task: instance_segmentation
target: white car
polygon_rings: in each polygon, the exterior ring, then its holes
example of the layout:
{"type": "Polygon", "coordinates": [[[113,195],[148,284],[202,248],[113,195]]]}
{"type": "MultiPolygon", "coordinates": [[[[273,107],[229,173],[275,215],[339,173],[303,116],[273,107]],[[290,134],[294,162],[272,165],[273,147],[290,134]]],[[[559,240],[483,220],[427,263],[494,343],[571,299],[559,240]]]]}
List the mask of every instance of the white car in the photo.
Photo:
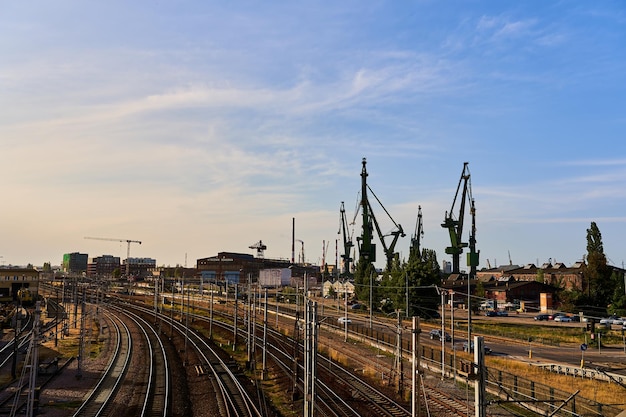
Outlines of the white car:
{"type": "Polygon", "coordinates": [[[555,322],[570,322],[572,321],[571,317],[567,316],[556,316],[554,319],[555,322]]]}
{"type": "Polygon", "coordinates": [[[346,317],[339,317],[338,319],[338,323],[341,324],[350,324],[352,320],[346,317]]]}

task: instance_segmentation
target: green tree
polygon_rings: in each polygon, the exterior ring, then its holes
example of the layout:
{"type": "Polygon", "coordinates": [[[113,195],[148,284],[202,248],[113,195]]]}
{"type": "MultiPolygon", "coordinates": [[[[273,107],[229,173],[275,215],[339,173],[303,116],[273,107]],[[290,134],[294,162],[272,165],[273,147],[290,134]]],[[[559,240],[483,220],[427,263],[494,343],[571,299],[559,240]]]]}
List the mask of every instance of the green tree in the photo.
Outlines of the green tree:
{"type": "Polygon", "coordinates": [[[545,280],[544,273],[543,269],[539,268],[537,270],[537,274],[535,279],[537,282],[544,283],[544,278],[545,280]]]}
{"type": "Polygon", "coordinates": [[[611,299],[614,294],[614,288],[611,280],[612,270],[607,263],[607,259],[604,253],[601,233],[595,222],[591,222],[590,228],[587,231],[587,249],[586,264],[583,270],[583,290],[584,294],[578,301],[579,304],[585,304],[595,308],[606,309],[607,303],[611,299]]]}
{"type": "Polygon", "coordinates": [[[43,265],[43,272],[51,272],[52,270],[51,263],[49,262],[45,262],[43,265]]]}
{"type": "Polygon", "coordinates": [[[441,281],[441,273],[435,250],[423,249],[421,257],[416,254],[411,254],[404,268],[404,273],[408,279],[409,287],[409,315],[419,315],[423,317],[428,317],[438,310],[438,306],[440,302],[440,298],[434,286],[440,285],[441,281]]]}
{"type": "MultiPolygon", "coordinates": [[[[369,300],[370,294],[370,279],[373,283],[372,288],[373,294],[377,295],[377,287],[378,283],[377,279],[377,273],[373,264],[362,256],[360,256],[358,261],[355,266],[354,275],[355,295],[357,299],[362,301],[369,300]]],[[[377,296],[373,296],[373,300],[378,300],[377,296]]]]}
{"type": "Polygon", "coordinates": [[[610,313],[620,316],[626,316],[626,297],[624,276],[624,272],[620,272],[614,271],[611,277],[611,281],[613,282],[614,293],[613,291],[612,301],[609,310],[610,313]]]}

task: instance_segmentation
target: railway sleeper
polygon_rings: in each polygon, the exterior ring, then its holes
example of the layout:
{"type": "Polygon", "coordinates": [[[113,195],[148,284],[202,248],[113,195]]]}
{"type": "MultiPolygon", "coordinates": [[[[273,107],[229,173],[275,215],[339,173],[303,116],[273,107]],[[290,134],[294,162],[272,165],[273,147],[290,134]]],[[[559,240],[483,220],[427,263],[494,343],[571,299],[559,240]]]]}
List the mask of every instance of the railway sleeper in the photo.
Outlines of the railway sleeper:
{"type": "Polygon", "coordinates": [[[195,370],[197,374],[197,376],[202,376],[206,374],[206,373],[205,369],[203,365],[195,365],[195,370]]]}

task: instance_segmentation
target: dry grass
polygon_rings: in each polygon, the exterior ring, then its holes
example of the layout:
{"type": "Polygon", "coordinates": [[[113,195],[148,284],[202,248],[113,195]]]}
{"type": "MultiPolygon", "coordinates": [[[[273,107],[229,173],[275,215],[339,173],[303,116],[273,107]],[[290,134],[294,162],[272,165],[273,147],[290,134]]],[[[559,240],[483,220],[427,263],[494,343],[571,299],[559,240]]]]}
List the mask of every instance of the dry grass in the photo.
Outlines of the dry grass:
{"type": "Polygon", "coordinates": [[[585,398],[607,405],[613,405],[626,410],[626,389],[617,384],[613,383],[585,378],[555,374],[554,373],[535,366],[501,358],[487,358],[487,365],[490,369],[501,370],[508,373],[522,376],[537,383],[556,388],[560,390],[573,393],[580,389],[579,395],[585,398]]]}

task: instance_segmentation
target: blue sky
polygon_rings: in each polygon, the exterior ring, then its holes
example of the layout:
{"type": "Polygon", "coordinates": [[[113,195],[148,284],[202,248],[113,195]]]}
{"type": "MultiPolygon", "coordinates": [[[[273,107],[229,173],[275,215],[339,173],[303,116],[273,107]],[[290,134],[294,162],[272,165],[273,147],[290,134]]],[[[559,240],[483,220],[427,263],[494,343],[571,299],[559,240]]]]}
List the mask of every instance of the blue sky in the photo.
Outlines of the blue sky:
{"type": "MultiPolygon", "coordinates": [[[[594,220],[602,231],[605,253],[616,266],[625,261],[624,236],[626,226],[626,7],[623,2],[527,1],[367,1],[313,2],[119,1],[93,2],[59,1],[0,2],[0,130],[2,161],[0,228],[0,261],[6,265],[60,263],[64,252],[125,255],[127,245],[83,239],[88,236],[141,240],[143,245],[131,247],[131,256],[154,257],[159,265],[195,264],[195,260],[224,251],[255,253],[248,247],[261,239],[268,247],[266,257],[291,259],[291,223],[296,217],[296,238],[304,241],[306,261],[321,263],[323,240],[331,243],[325,258],[334,264],[341,201],[352,218],[360,189],[361,159],[367,157],[368,183],[397,223],[408,233],[396,246],[406,258],[419,206],[423,209],[425,233],[422,246],[436,250],[440,261],[447,258],[448,234],[440,225],[451,206],[464,162],[468,161],[477,212],[477,246],[481,253],[481,265],[508,263],[509,252],[513,263],[576,262],[586,253],[586,230],[594,220]]],[[[384,233],[394,229],[383,211],[373,207],[384,233]]]]}

